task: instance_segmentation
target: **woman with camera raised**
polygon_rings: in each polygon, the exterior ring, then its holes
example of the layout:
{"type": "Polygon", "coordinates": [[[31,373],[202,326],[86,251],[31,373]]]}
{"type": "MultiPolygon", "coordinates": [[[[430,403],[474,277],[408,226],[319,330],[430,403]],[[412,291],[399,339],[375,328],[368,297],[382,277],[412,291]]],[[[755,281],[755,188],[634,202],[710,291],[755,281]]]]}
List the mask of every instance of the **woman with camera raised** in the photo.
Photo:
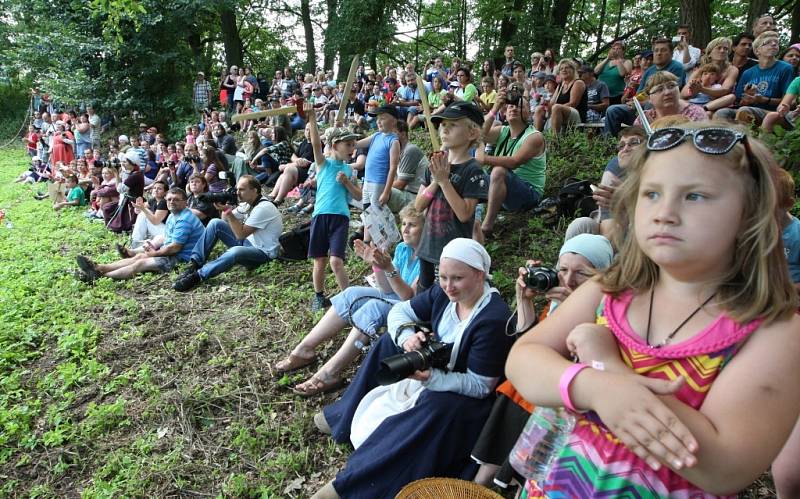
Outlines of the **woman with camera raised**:
{"type": "MultiPolygon", "coordinates": [[[[604,236],[582,233],[567,240],[561,248],[555,270],[540,267],[541,262],[528,260],[525,267],[520,269],[516,285],[517,321],[517,331],[525,332],[553,312],[560,303],[576,289],[599,271],[609,266],[613,257],[613,251],[610,243],[604,236]],[[550,304],[538,316],[533,299],[543,294],[550,304]]],[[[534,407],[519,395],[511,383],[506,380],[497,389],[497,397],[490,415],[479,437],[471,455],[481,466],[475,478],[476,483],[489,485],[493,482],[505,488],[510,484],[516,473],[508,463],[508,456],[534,407]]]]}
{"type": "Polygon", "coordinates": [[[320,431],[331,434],[337,442],[352,442],[356,449],[341,472],[312,497],[316,499],[346,497],[392,497],[406,484],[421,478],[436,476],[471,479],[478,467],[468,456],[491,408],[494,388],[502,374],[504,361],[512,343],[512,337],[506,335],[504,327],[511,313],[497,291],[489,285],[491,259],[483,246],[471,239],[457,238],[450,241],[441,252],[438,283],[412,299],[395,305],[389,315],[389,332],[380,339],[366,358],[350,386],[341,399],[315,416],[314,421],[320,431]],[[382,361],[401,352],[421,351],[414,358],[425,357],[424,352],[432,350],[433,341],[453,345],[446,366],[428,364],[405,379],[387,386],[377,386],[375,374],[380,370],[382,361]],[[433,332],[429,337],[416,329],[423,323],[430,323],[433,332]]]}

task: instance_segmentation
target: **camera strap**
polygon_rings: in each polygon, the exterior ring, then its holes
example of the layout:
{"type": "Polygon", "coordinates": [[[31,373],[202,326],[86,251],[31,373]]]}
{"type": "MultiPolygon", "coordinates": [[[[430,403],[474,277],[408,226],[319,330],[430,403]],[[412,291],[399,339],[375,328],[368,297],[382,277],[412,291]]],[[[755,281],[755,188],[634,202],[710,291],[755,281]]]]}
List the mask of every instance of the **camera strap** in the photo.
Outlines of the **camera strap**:
{"type": "Polygon", "coordinates": [[[511,136],[511,128],[509,124],[509,133],[505,136],[503,141],[496,147],[497,156],[507,156],[511,153],[513,153],[515,147],[519,140],[523,137],[530,127],[526,126],[514,139],[507,148],[505,147],[509,144],[509,140],[511,136]]]}

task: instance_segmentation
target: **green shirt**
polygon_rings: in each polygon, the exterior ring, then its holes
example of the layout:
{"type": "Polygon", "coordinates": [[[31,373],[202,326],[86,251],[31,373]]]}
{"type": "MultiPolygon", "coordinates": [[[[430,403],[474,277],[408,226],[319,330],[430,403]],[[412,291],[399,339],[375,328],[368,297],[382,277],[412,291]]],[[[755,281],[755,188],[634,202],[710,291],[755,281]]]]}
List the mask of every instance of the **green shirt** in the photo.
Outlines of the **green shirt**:
{"type": "Polygon", "coordinates": [[[786,92],[787,94],[791,94],[796,96],[800,94],[800,77],[796,77],[790,84],[786,92]]]}
{"type": "Polygon", "coordinates": [[[473,102],[477,95],[478,95],[478,91],[474,84],[470,83],[463,89],[460,88],[455,91],[455,95],[459,97],[463,100],[469,102],[473,102]]]}
{"type": "Polygon", "coordinates": [[[432,91],[427,94],[428,101],[432,112],[434,110],[438,107],[441,106],[442,102],[443,96],[447,94],[445,90],[442,90],[438,93],[432,91]]]}
{"type": "MultiPolygon", "coordinates": [[[[533,157],[512,171],[524,181],[532,186],[540,195],[543,194],[546,177],[546,151],[544,151],[538,156],[533,157]]],[[[500,133],[495,149],[495,155],[507,157],[513,156],[525,142],[527,138],[535,133],[540,133],[535,128],[528,126],[519,138],[511,138],[511,126],[503,126],[500,133]]]]}
{"type": "Polygon", "coordinates": [[[67,197],[67,201],[71,203],[78,200],[77,206],[82,206],[86,205],[86,201],[85,194],[83,190],[80,186],[76,186],[71,189],[67,197]]]}
{"type": "Polygon", "coordinates": [[[610,64],[606,62],[601,73],[597,75],[597,79],[605,83],[608,87],[610,96],[613,97],[620,95],[624,92],[626,84],[624,78],[620,76],[619,70],[618,66],[610,64]]]}

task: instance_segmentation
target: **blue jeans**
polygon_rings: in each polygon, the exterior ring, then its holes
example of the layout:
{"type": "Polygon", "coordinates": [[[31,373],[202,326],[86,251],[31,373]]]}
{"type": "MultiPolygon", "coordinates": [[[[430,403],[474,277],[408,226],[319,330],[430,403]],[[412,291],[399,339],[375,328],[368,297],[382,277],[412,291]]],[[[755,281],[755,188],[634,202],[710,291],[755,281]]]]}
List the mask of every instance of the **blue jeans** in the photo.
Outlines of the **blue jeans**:
{"type": "Polygon", "coordinates": [[[360,330],[369,334],[375,334],[381,327],[386,326],[388,314],[394,303],[401,301],[395,293],[385,293],[375,288],[363,286],[351,286],[331,298],[332,305],[338,316],[345,321],[351,322],[360,330]],[[381,298],[382,300],[368,298],[381,298]],[[391,301],[390,304],[383,300],[391,301]]]}
{"type": "Polygon", "coordinates": [[[206,280],[228,270],[238,263],[249,268],[254,268],[270,260],[269,256],[261,250],[252,246],[248,240],[237,240],[229,225],[221,219],[213,219],[208,224],[204,232],[204,237],[197,242],[192,252],[191,260],[198,264],[203,266],[198,272],[202,279],[206,280]],[[207,258],[217,241],[223,242],[228,248],[218,259],[206,263],[207,258]]]}
{"type": "Polygon", "coordinates": [[[295,114],[290,123],[291,125],[292,131],[300,130],[304,129],[306,124],[305,120],[302,119],[299,114],[295,114]]]}
{"type": "Polygon", "coordinates": [[[623,123],[630,125],[632,125],[636,118],[636,111],[626,104],[617,104],[609,107],[606,112],[604,134],[616,137],[619,133],[623,123]]]}

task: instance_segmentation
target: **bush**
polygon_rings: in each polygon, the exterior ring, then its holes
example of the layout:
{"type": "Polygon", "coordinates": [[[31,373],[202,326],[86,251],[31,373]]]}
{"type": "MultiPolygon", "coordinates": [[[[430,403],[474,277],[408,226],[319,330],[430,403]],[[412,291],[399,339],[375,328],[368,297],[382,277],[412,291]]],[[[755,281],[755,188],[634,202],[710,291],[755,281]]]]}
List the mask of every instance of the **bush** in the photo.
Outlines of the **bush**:
{"type": "Polygon", "coordinates": [[[13,80],[11,84],[0,84],[0,143],[4,143],[10,140],[15,136],[22,136],[27,130],[22,125],[27,115],[30,104],[30,99],[28,91],[29,86],[25,82],[13,80]]]}

